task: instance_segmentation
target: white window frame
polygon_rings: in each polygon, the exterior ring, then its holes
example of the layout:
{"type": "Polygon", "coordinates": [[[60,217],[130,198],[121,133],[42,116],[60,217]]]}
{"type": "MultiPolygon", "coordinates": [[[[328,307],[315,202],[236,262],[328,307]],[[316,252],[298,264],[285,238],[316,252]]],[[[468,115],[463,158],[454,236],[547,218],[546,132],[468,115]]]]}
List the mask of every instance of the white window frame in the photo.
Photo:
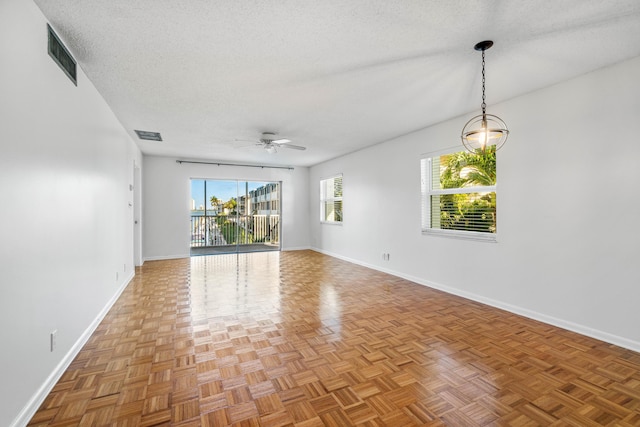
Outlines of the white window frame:
{"type": "MultiPolygon", "coordinates": [[[[338,174],[320,179],[320,222],[326,224],[338,225],[342,225],[344,221],[344,210],[342,210],[341,221],[333,220],[327,220],[326,217],[325,206],[326,202],[334,202],[338,201],[343,202],[344,194],[344,185],[343,174],[338,174]],[[342,196],[336,197],[332,194],[330,196],[326,194],[325,190],[326,186],[325,184],[327,181],[337,179],[335,178],[340,178],[342,187],[342,196]]],[[[343,203],[341,205],[344,209],[343,203]]]]}
{"type": "Polygon", "coordinates": [[[422,235],[428,235],[471,240],[491,242],[497,242],[497,232],[491,233],[463,230],[453,230],[434,228],[431,227],[432,221],[432,209],[431,196],[454,194],[467,194],[472,193],[495,192],[497,200],[497,185],[487,186],[478,186],[444,189],[434,189],[432,167],[434,158],[463,151],[465,147],[457,147],[429,153],[421,155],[421,207],[422,211],[421,220],[422,235]]]}

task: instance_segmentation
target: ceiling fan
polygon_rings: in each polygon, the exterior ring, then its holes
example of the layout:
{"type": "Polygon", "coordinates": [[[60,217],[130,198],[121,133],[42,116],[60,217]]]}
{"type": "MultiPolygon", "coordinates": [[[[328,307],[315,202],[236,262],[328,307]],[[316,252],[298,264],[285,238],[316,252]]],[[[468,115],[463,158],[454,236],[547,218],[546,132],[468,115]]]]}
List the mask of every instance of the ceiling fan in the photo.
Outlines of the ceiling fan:
{"type": "Polygon", "coordinates": [[[263,132],[259,140],[255,142],[255,145],[263,147],[268,153],[276,153],[278,148],[282,147],[291,149],[302,150],[306,150],[306,147],[290,144],[291,140],[282,138],[280,139],[276,139],[276,134],[272,132],[263,132]]]}

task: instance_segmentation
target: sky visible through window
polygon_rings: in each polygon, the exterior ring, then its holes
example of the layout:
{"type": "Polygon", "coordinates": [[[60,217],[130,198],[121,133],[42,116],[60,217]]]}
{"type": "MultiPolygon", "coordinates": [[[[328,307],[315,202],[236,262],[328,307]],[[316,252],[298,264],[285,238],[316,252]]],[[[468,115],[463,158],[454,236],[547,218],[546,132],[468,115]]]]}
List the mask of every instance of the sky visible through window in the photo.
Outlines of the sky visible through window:
{"type": "MultiPolygon", "coordinates": [[[[238,197],[238,192],[243,196],[245,192],[245,185],[246,181],[212,180],[206,180],[207,194],[207,200],[212,196],[216,196],[220,200],[225,202],[232,198],[238,197]]],[[[200,179],[191,179],[191,197],[194,202],[195,208],[198,209],[205,204],[204,186],[205,180],[200,179]]],[[[254,190],[267,184],[267,182],[248,181],[248,191],[254,190]]],[[[207,201],[207,209],[211,206],[207,201]]]]}

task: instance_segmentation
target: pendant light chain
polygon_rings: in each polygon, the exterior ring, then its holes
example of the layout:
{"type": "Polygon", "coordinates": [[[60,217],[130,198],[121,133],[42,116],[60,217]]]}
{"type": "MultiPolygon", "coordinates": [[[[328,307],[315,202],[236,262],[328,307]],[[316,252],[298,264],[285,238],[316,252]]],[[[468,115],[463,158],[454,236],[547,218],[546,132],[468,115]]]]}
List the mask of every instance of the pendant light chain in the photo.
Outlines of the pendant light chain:
{"type": "Polygon", "coordinates": [[[483,49],[482,52],[482,103],[481,105],[483,117],[486,113],[485,90],[485,49],[483,49]]]}

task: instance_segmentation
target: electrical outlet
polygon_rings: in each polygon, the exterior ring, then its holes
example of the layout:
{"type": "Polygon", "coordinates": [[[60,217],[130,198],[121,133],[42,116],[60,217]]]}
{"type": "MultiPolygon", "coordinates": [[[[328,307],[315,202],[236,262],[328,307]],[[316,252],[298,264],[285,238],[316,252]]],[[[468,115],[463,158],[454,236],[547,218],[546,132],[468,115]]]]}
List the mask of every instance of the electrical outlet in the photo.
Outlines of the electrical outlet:
{"type": "Polygon", "coordinates": [[[57,343],[57,330],[53,330],[50,334],[50,351],[52,352],[56,349],[57,343]]]}
{"type": "Polygon", "coordinates": [[[127,271],[127,267],[126,262],[124,265],[123,272],[126,272],[127,271]]]}
{"type": "Polygon", "coordinates": [[[116,281],[120,280],[119,279],[119,274],[120,273],[116,272],[115,277],[116,281]]]}
{"type": "Polygon", "coordinates": [[[388,261],[390,260],[390,254],[388,253],[383,253],[382,256],[383,260],[388,261]]]}

